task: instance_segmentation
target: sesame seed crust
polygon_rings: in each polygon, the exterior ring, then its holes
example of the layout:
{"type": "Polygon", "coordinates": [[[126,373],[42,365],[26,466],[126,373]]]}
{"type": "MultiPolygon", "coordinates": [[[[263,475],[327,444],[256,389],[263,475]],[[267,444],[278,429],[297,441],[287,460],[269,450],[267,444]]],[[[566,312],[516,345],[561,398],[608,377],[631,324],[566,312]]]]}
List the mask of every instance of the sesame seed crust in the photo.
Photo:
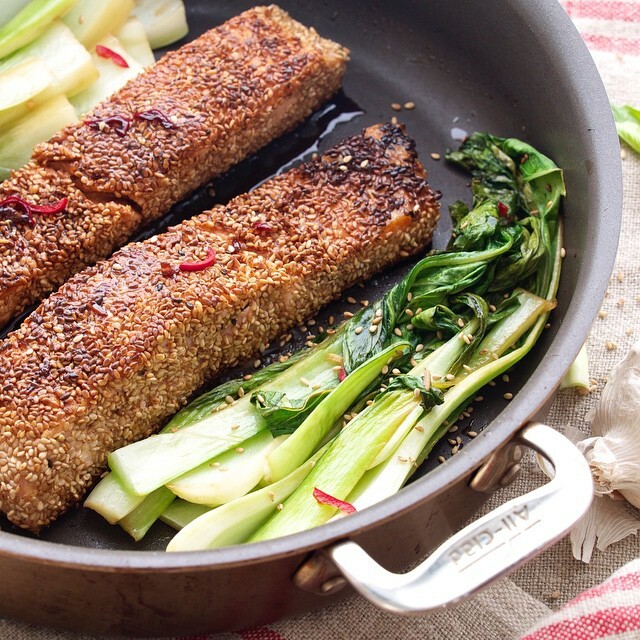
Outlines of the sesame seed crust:
{"type": "Polygon", "coordinates": [[[429,241],[439,213],[438,196],[431,191],[411,141],[400,128],[389,124],[372,127],[298,168],[270,180],[254,190],[144,242],[128,244],[111,258],[79,272],[46,300],[0,346],[0,507],[14,524],[36,532],[81,499],[95,477],[105,469],[108,452],[152,433],[189,400],[189,396],[223,367],[231,366],[259,351],[259,347],[306,320],[347,287],[404,257],[422,250],[429,241]],[[213,248],[217,263],[199,272],[179,271],[180,263],[202,260],[213,248]],[[346,172],[340,168],[346,155],[354,157],[346,172]]]}
{"type": "Polygon", "coordinates": [[[31,303],[41,299],[77,271],[109,255],[146,223],[158,218],[183,197],[299,123],[339,89],[348,56],[347,50],[291,19],[285,12],[274,5],[250,9],[166,56],[91,111],[85,120],[97,120],[117,114],[130,118],[136,113],[151,109],[161,110],[175,126],[168,129],[154,122],[134,120],[124,137],[106,128],[94,129],[81,122],[64,128],[49,141],[35,147],[31,162],[0,186],[0,201],[11,194],[45,204],[64,197],[70,198],[67,211],[47,218],[38,216],[34,229],[4,221],[0,228],[0,328],[31,303]]]}

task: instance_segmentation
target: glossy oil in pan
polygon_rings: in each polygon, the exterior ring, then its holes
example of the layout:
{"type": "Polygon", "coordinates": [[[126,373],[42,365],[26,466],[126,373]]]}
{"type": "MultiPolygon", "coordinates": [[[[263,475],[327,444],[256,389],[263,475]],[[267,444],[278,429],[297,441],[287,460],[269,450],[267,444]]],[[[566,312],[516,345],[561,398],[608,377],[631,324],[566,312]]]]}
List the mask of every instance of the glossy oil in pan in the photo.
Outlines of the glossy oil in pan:
{"type": "MultiPolygon", "coordinates": [[[[590,56],[571,23],[555,0],[491,0],[471,3],[464,0],[403,0],[393,3],[306,1],[280,3],[296,18],[350,48],[352,54],[341,95],[309,121],[214,183],[215,197],[205,188],[173,210],[164,226],[250,188],[311,147],[322,132],[321,149],[369,125],[395,116],[405,123],[428,170],[431,185],[443,192],[443,210],[452,200],[470,198],[466,177],[432,155],[457,145],[451,130],[485,130],[503,136],[521,136],[564,167],[568,191],[564,212],[566,259],[552,327],[511,377],[508,389],[516,394],[511,404],[503,400],[499,386],[473,412],[473,429],[482,433],[456,456],[381,504],[326,526],[279,540],[206,552],[166,554],[162,551],[172,532],[157,524],[142,544],[135,547],[124,533],[83,508],[65,515],[37,539],[5,526],[0,538],[0,612],[41,624],[104,634],[162,635],[198,633],[260,624],[332,600],[299,590],[290,579],[308,554],[338,539],[354,538],[389,568],[399,569],[418,558],[461,524],[481,502],[482,496],[467,487],[468,478],[487,456],[543,407],[582,344],[601,301],[613,265],[621,213],[621,177],[617,140],[605,92],[590,56]],[[416,107],[396,113],[389,104],[410,102],[416,107]]],[[[187,1],[191,38],[255,4],[239,0],[187,1]]],[[[405,265],[377,279],[358,292],[358,298],[377,296],[405,271],[405,265]]],[[[446,244],[451,227],[445,214],[433,242],[438,249],[446,244]]]]}

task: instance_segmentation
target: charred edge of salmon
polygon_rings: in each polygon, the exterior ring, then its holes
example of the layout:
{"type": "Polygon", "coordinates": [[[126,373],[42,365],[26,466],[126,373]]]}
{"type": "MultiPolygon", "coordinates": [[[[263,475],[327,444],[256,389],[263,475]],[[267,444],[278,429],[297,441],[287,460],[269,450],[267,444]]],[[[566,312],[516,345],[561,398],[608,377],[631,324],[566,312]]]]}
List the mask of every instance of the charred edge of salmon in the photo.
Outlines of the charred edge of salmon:
{"type": "Polygon", "coordinates": [[[78,501],[106,464],[108,452],[148,435],[185,404],[192,393],[224,367],[234,365],[312,315],[344,289],[428,245],[438,214],[438,196],[430,189],[412,143],[400,128],[383,124],[341,143],[319,158],[268,181],[254,190],[146,241],[128,245],[111,258],[80,272],[47,299],[0,347],[0,507],[14,524],[36,532],[78,501]],[[202,260],[213,248],[217,263],[199,272],[180,272],[179,263],[202,260]]]}

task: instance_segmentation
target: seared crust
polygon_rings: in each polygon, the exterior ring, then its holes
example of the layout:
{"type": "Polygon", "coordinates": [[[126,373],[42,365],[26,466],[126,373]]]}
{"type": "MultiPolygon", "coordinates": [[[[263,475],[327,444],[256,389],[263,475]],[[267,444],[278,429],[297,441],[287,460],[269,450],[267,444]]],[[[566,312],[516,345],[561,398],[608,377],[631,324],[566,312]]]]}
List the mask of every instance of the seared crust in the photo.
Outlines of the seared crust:
{"type": "Polygon", "coordinates": [[[398,260],[422,249],[429,241],[438,216],[437,196],[429,189],[424,168],[417,159],[412,142],[397,126],[377,125],[333,148],[324,156],[266,182],[257,189],[144,242],[127,245],[110,259],[80,272],[53,294],[0,346],[0,507],[15,524],[37,532],[78,500],[105,465],[108,452],[150,434],[181,406],[200,385],[222,368],[234,364],[310,316],[347,287],[398,260]],[[211,248],[217,253],[216,264],[196,273],[179,271],[179,263],[202,260],[211,248]]]}
{"type": "Polygon", "coordinates": [[[0,225],[0,273],[10,278],[0,280],[0,327],[31,303],[42,298],[80,269],[108,255],[143,225],[161,215],[193,189],[221,173],[300,122],[340,87],[348,51],[296,22],[276,6],[252,8],[165,57],[87,115],[85,120],[98,120],[115,114],[131,118],[136,113],[156,108],[169,118],[175,127],[166,129],[158,122],[133,120],[128,132],[122,137],[108,127],[97,131],[82,123],[64,128],[48,142],[37,146],[31,163],[13,174],[12,179],[0,186],[0,200],[15,193],[34,203],[69,197],[68,210],[51,218],[38,217],[34,229],[8,222],[0,225]]]}

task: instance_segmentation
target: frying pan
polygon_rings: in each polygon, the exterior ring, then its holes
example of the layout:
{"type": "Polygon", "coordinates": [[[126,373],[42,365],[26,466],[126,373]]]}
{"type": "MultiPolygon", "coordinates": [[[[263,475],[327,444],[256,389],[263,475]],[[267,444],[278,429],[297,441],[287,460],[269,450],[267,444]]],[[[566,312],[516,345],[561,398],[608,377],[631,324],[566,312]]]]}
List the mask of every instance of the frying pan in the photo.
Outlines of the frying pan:
{"type": "MultiPolygon", "coordinates": [[[[399,0],[388,2],[301,0],[280,3],[296,18],[350,48],[352,57],[341,94],[310,120],[212,185],[220,201],[259,182],[318,143],[322,149],[370,124],[396,116],[405,122],[427,167],[431,184],[443,192],[443,204],[468,197],[467,177],[430,155],[457,145],[451,129],[478,130],[524,138],[564,167],[568,193],[564,209],[566,254],[557,310],[535,349],[510,376],[511,403],[502,398],[506,388],[490,388],[467,426],[481,433],[442,465],[424,464],[414,481],[397,495],[363,511],[315,529],[276,540],[203,552],[165,554],[170,531],[158,524],[136,550],[123,533],[82,508],[66,515],[36,539],[3,523],[0,539],[0,613],[35,623],[97,634],[164,635],[201,633],[259,625],[310,608],[322,606],[347,593],[346,581],[383,607],[407,613],[427,611],[460,600],[559,538],[589,505],[592,484],[585,462],[560,434],[531,420],[540,414],[584,340],[603,297],[615,256],[621,216],[621,171],[616,134],[604,88],[583,42],[556,0],[399,0]],[[522,443],[550,458],[557,472],[552,482],[489,515],[442,545],[425,563],[407,575],[392,574],[421,558],[455,530],[478,508],[489,491],[509,482],[514,475],[522,443]],[[415,109],[394,113],[389,103],[415,102],[415,109]]],[[[244,0],[188,1],[190,39],[252,5],[244,0]]],[[[174,209],[161,224],[147,230],[146,235],[212,204],[211,189],[204,189],[174,209]]],[[[407,270],[405,264],[357,290],[359,298],[377,296],[407,270]]],[[[433,239],[436,249],[445,246],[451,227],[445,215],[433,239]]]]}

